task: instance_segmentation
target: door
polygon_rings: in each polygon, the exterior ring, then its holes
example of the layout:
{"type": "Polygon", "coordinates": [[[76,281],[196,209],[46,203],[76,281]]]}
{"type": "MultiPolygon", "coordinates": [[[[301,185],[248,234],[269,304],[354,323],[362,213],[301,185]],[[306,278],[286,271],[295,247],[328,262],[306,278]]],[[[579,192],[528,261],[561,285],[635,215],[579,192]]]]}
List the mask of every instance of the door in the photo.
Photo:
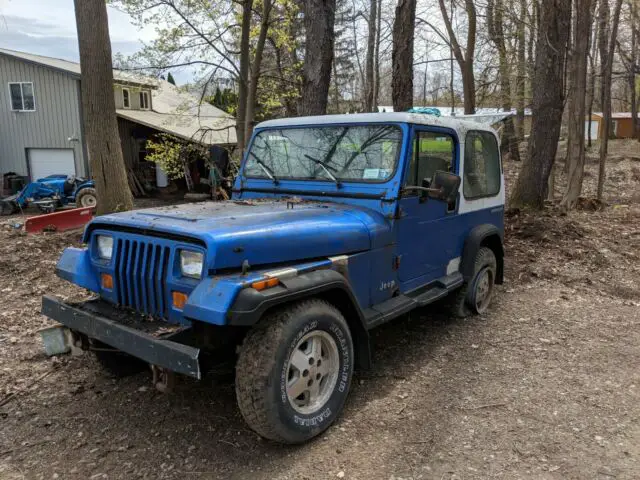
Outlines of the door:
{"type": "MultiPolygon", "coordinates": [[[[454,253],[456,243],[453,221],[457,214],[458,200],[452,204],[430,198],[426,198],[416,190],[407,190],[399,201],[399,218],[396,222],[396,236],[399,259],[398,276],[402,291],[412,290],[446,274],[447,265],[454,253]]],[[[411,158],[405,175],[404,186],[422,186],[423,179],[431,180],[436,170],[458,173],[458,141],[454,131],[448,129],[432,127],[415,128],[411,158]]]]}
{"type": "Polygon", "coordinates": [[[76,175],[74,153],[73,149],[40,149],[32,148],[28,150],[29,171],[31,180],[34,181],[52,175],[76,175]]]}
{"type": "Polygon", "coordinates": [[[591,120],[593,121],[586,121],[585,124],[585,140],[589,139],[588,138],[588,132],[590,129],[591,135],[591,139],[594,140],[598,139],[598,131],[599,123],[600,122],[596,121],[591,120]]]}

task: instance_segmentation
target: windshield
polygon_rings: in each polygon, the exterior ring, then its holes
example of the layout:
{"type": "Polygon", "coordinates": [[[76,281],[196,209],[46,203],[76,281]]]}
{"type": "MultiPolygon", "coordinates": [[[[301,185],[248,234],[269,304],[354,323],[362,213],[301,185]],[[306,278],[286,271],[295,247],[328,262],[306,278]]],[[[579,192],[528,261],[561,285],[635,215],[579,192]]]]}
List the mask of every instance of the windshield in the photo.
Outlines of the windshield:
{"type": "Polygon", "coordinates": [[[378,182],[386,180],[393,174],[402,143],[402,132],[399,127],[390,125],[353,125],[349,126],[319,126],[315,127],[270,129],[259,132],[254,139],[245,164],[244,175],[250,177],[277,179],[315,179],[331,181],[361,181],[378,182]]]}

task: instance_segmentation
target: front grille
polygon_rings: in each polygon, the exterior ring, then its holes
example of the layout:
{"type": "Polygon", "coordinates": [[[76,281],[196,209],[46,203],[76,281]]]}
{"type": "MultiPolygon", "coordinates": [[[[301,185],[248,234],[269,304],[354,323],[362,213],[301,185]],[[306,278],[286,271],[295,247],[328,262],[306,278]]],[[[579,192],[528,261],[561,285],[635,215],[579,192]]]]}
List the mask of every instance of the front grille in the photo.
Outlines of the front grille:
{"type": "Polygon", "coordinates": [[[117,239],[115,254],[115,273],[117,298],[119,304],[153,316],[168,317],[168,309],[167,298],[164,294],[171,250],[168,246],[148,241],[117,239]]]}

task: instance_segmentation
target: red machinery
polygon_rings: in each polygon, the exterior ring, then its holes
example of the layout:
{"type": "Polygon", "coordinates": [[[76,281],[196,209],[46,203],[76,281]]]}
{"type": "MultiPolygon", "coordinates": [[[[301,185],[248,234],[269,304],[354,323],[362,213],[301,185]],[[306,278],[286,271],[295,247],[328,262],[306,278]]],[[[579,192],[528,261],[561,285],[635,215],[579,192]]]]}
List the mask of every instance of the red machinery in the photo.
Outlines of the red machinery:
{"type": "Polygon", "coordinates": [[[24,228],[27,233],[38,233],[48,231],[63,231],[81,227],[85,225],[92,219],[94,207],[83,207],[55,212],[53,213],[30,217],[25,221],[24,228]]]}

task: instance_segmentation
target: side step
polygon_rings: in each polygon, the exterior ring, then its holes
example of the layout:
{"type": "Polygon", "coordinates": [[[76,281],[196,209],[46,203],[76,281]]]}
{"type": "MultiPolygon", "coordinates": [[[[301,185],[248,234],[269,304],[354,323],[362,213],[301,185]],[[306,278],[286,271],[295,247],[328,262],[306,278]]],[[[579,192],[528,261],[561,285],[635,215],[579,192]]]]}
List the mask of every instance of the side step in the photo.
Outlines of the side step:
{"type": "Polygon", "coordinates": [[[408,293],[394,297],[386,301],[365,310],[364,313],[367,328],[371,329],[400,316],[416,308],[425,306],[445,296],[454,289],[462,285],[464,281],[462,274],[459,271],[452,274],[438,279],[425,286],[408,293]]]}

